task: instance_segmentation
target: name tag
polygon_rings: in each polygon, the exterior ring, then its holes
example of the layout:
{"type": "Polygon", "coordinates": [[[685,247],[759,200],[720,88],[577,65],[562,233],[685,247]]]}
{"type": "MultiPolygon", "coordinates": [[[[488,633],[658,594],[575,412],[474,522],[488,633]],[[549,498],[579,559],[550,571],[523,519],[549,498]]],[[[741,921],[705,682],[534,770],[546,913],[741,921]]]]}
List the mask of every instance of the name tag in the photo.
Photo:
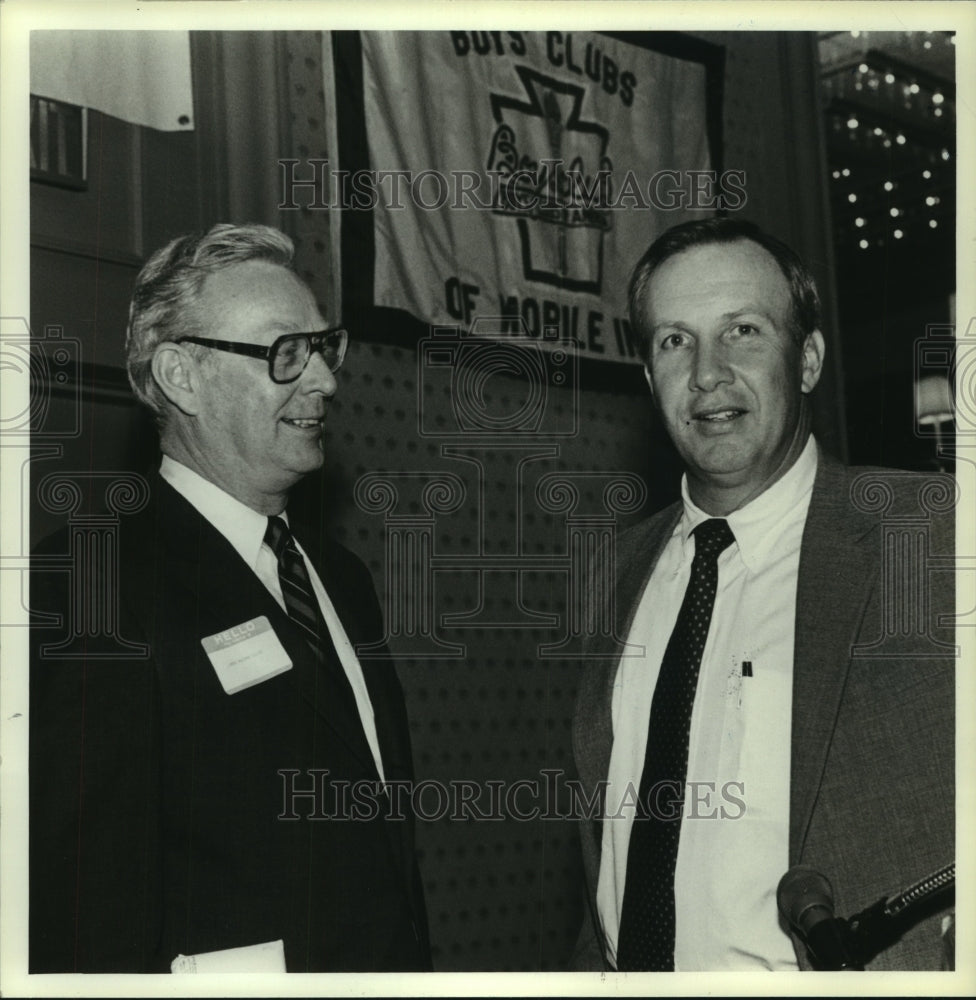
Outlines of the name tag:
{"type": "Polygon", "coordinates": [[[201,643],[211,662],[225,692],[230,695],[267,680],[292,668],[292,662],[265,615],[251,620],[211,636],[201,639],[201,643]]]}

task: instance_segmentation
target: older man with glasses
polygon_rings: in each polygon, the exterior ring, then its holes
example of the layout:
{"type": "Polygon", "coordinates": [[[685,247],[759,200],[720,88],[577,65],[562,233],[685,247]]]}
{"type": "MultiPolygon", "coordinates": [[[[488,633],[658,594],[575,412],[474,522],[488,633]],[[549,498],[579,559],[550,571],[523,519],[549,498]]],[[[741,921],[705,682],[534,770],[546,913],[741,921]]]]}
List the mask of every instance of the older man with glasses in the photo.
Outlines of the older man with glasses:
{"type": "MultiPolygon", "coordinates": [[[[126,358],[132,388],[157,419],[163,456],[147,508],[121,524],[117,563],[119,634],[148,652],[125,659],[55,660],[44,655],[51,632],[35,628],[31,669],[31,972],[162,972],[191,955],[202,969],[215,959],[233,970],[276,968],[302,972],[424,970],[430,967],[424,904],[409,819],[400,812],[387,786],[412,779],[411,749],[401,688],[384,646],[381,614],[368,572],[359,560],[323,536],[320,524],[293,526],[285,509],[291,489],[323,464],[323,428],[348,340],[346,330],[326,322],[311,291],[293,271],[291,240],[270,227],[218,225],[205,234],[180,237],[152,256],[138,277],[130,311],[126,358]],[[374,654],[360,662],[354,650],[369,644],[374,654]]],[[[32,578],[32,610],[70,613],[70,582],[36,570],[32,578]]]]}

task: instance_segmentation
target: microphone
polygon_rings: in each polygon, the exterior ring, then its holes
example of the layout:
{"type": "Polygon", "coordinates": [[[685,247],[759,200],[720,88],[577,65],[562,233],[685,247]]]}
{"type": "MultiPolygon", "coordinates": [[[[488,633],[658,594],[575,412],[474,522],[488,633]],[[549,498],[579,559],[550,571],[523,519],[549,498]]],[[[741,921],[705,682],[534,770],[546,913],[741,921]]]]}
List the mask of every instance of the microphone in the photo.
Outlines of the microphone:
{"type": "Polygon", "coordinates": [[[833,890],[827,878],[809,866],[800,865],[792,868],[781,878],[777,891],[777,902],[780,913],[790,926],[806,943],[813,965],[820,970],[863,970],[863,965],[859,963],[848,923],[834,915],[833,890]]]}

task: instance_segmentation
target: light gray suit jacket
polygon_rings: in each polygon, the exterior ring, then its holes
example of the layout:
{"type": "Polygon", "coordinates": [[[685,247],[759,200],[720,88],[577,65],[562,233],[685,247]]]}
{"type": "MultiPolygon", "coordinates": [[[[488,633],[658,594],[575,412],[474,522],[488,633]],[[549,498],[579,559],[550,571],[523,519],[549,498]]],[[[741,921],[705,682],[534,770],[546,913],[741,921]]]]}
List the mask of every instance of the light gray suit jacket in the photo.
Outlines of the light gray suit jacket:
{"type": "MultiPolygon", "coordinates": [[[[849,916],[954,860],[954,669],[956,658],[950,616],[954,611],[953,538],[954,482],[947,476],[844,467],[821,452],[801,548],[795,629],[789,834],[789,865],[809,864],[831,879],[838,916],[849,916]],[[906,550],[895,544],[898,538],[911,540],[906,550]]],[[[658,557],[681,513],[679,502],[622,535],[616,546],[614,636],[596,636],[587,644],[590,657],[582,674],[573,728],[574,755],[584,792],[590,796],[607,777],[612,743],[611,694],[619,660],[619,640],[626,639],[641,596],[658,557]]],[[[572,964],[579,969],[607,968],[595,900],[601,852],[601,821],[583,817],[580,828],[586,883],[585,920],[572,964]]],[[[938,969],[946,966],[941,924],[945,910],[920,921],[870,963],[869,969],[938,969]]],[[[803,944],[793,937],[801,969],[811,967],[803,944]]]]}

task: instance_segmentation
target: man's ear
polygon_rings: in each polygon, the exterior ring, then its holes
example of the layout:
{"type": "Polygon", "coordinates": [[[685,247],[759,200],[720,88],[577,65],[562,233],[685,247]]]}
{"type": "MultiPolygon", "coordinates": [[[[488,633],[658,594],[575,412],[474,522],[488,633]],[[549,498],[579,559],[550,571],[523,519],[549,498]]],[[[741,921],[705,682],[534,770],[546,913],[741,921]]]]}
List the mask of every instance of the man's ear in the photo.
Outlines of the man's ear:
{"type": "Polygon", "coordinates": [[[816,329],[807,335],[803,345],[802,364],[802,391],[809,394],[818,383],[822,370],[825,352],[825,341],[820,331],[816,329]]]}
{"type": "Polygon", "coordinates": [[[167,341],[158,345],[153,356],[151,367],[154,378],[167,399],[183,413],[189,415],[196,415],[199,411],[200,403],[198,394],[201,381],[199,374],[199,362],[194,358],[180,345],[167,341]]]}

